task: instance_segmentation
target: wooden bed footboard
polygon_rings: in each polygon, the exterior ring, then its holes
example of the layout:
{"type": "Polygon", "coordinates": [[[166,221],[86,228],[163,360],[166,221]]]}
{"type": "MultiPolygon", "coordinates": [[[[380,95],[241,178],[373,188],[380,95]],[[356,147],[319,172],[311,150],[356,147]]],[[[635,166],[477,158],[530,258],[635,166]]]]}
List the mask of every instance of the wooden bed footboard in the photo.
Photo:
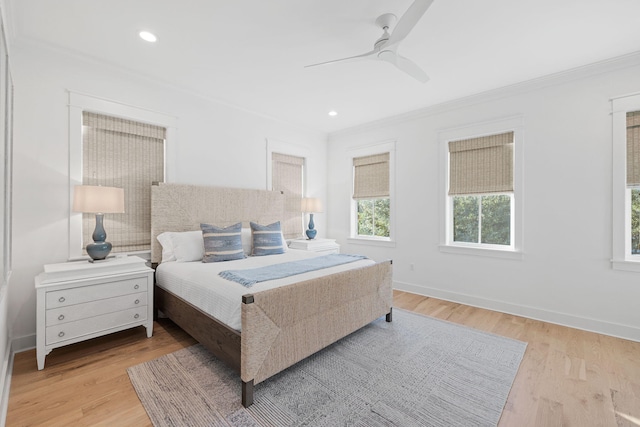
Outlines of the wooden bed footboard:
{"type": "Polygon", "coordinates": [[[392,291],[392,261],[386,261],[372,265],[253,294],[243,296],[242,313],[241,358],[242,400],[245,407],[251,405],[253,400],[253,386],[300,361],[382,316],[387,314],[387,321],[391,321],[392,291]]]}

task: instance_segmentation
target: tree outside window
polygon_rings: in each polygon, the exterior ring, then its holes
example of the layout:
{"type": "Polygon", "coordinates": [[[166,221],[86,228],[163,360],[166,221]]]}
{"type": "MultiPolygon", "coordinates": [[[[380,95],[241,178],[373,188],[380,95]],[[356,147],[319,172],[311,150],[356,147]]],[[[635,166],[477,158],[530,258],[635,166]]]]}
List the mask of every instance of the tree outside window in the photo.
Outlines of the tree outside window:
{"type": "Polygon", "coordinates": [[[377,198],[379,199],[357,200],[357,233],[359,236],[390,237],[389,229],[390,211],[390,198],[377,198]]]}
{"type": "Polygon", "coordinates": [[[468,196],[453,196],[453,241],[458,242],[492,244],[509,246],[511,242],[511,195],[472,195],[468,196]]]}
{"type": "Polygon", "coordinates": [[[636,255],[640,254],[640,189],[635,188],[631,190],[631,254],[636,255]]]}

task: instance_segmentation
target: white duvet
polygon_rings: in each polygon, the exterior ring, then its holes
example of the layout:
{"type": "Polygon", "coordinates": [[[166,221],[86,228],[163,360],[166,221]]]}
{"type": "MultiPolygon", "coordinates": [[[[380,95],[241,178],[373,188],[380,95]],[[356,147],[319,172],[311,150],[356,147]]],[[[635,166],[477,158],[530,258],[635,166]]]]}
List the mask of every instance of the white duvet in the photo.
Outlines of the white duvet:
{"type": "Polygon", "coordinates": [[[284,254],[264,256],[249,257],[242,260],[209,263],[195,262],[168,262],[160,264],[156,271],[156,282],[158,286],[179,296],[235,330],[241,331],[241,304],[243,295],[294,283],[373,264],[373,260],[367,259],[275,280],[260,282],[250,287],[246,287],[238,283],[221,278],[218,274],[223,270],[246,269],[261,267],[272,264],[294,261],[321,255],[307,251],[288,249],[284,254]]]}

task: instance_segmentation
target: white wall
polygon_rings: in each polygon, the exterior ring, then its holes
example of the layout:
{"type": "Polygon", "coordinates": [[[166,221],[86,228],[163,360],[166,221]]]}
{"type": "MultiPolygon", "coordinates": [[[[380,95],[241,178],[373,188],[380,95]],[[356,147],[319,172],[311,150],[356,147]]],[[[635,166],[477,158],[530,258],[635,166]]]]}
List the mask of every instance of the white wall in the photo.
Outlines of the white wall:
{"type": "Polygon", "coordinates": [[[393,258],[395,287],[422,294],[633,339],[640,341],[640,274],[612,270],[610,263],[612,252],[612,155],[610,97],[640,91],[640,56],[636,55],[611,62],[484,94],[427,110],[330,135],[328,165],[336,165],[328,176],[329,236],[339,239],[344,251],[368,254],[376,259],[393,258]],[[439,197],[438,133],[444,130],[509,117],[522,114],[524,122],[524,206],[524,256],[521,261],[439,252],[441,204],[439,197]],[[346,161],[348,149],[390,139],[396,139],[396,221],[397,243],[395,248],[348,244],[351,170],[346,161]]]}
{"type": "MultiPolygon", "coordinates": [[[[4,252],[1,262],[3,264],[0,268],[1,273],[0,276],[0,426],[4,426],[6,413],[8,405],[11,374],[12,368],[11,364],[13,359],[11,355],[11,324],[8,317],[9,295],[9,288],[11,281],[11,271],[5,271],[5,268],[10,268],[10,266],[4,265],[4,252]]],[[[0,26],[6,38],[8,32],[5,26],[6,22],[5,13],[6,8],[4,0],[0,0],[0,26]]],[[[13,68],[11,51],[7,52],[2,48],[3,55],[6,53],[9,60],[9,73],[13,72],[13,68]]],[[[4,145],[0,146],[2,162],[6,168],[11,159],[5,159],[4,145]]],[[[4,204],[0,213],[3,224],[5,220],[4,204]]],[[[4,106],[0,107],[3,114],[0,116],[0,120],[5,120],[4,113],[5,115],[4,106]]],[[[3,197],[3,201],[5,196],[4,192],[5,188],[4,176],[2,179],[3,197]]],[[[0,91],[5,91],[4,81],[1,81],[0,91]]],[[[4,141],[4,135],[0,135],[0,141],[4,141]]],[[[4,134],[4,125],[0,127],[4,134]]],[[[5,64],[3,57],[2,65],[4,68],[5,64]]],[[[6,49],[11,49],[8,45],[6,49]]],[[[0,74],[5,74],[3,70],[0,74]]],[[[0,252],[4,251],[3,247],[0,252]]]]}
{"type": "MultiPolygon", "coordinates": [[[[311,155],[307,165],[307,189],[309,193],[326,199],[325,177],[326,163],[326,135],[306,130],[179,91],[99,64],[26,45],[15,45],[13,49],[15,90],[14,187],[13,273],[9,305],[9,319],[13,326],[13,335],[23,347],[35,344],[35,301],[34,278],[46,264],[67,261],[69,204],[68,96],[67,89],[169,114],[178,117],[177,140],[174,157],[167,160],[175,182],[183,183],[266,189],[266,138],[307,147],[311,155]]],[[[324,215],[318,215],[318,223],[324,224],[324,215]]]]}

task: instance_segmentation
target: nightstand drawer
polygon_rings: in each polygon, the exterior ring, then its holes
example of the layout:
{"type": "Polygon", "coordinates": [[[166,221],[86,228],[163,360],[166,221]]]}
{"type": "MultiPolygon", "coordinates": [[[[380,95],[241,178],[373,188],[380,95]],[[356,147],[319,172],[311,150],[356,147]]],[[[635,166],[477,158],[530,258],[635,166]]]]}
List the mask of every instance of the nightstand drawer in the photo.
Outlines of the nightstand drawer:
{"type": "Polygon", "coordinates": [[[144,292],[147,290],[147,276],[114,282],[109,282],[96,285],[65,289],[64,290],[50,291],[46,293],[46,310],[61,307],[109,298],[135,293],[144,292]]]}
{"type": "Polygon", "coordinates": [[[147,306],[147,292],[140,292],[142,293],[131,294],[107,299],[69,306],[52,309],[46,311],[46,326],[52,326],[75,321],[87,318],[132,308],[147,306]]]}
{"type": "Polygon", "coordinates": [[[46,344],[48,345],[63,341],[70,340],[85,335],[92,334],[131,323],[141,322],[147,318],[147,307],[145,306],[102,315],[84,319],[59,325],[51,326],[46,328],[46,344]]]}

